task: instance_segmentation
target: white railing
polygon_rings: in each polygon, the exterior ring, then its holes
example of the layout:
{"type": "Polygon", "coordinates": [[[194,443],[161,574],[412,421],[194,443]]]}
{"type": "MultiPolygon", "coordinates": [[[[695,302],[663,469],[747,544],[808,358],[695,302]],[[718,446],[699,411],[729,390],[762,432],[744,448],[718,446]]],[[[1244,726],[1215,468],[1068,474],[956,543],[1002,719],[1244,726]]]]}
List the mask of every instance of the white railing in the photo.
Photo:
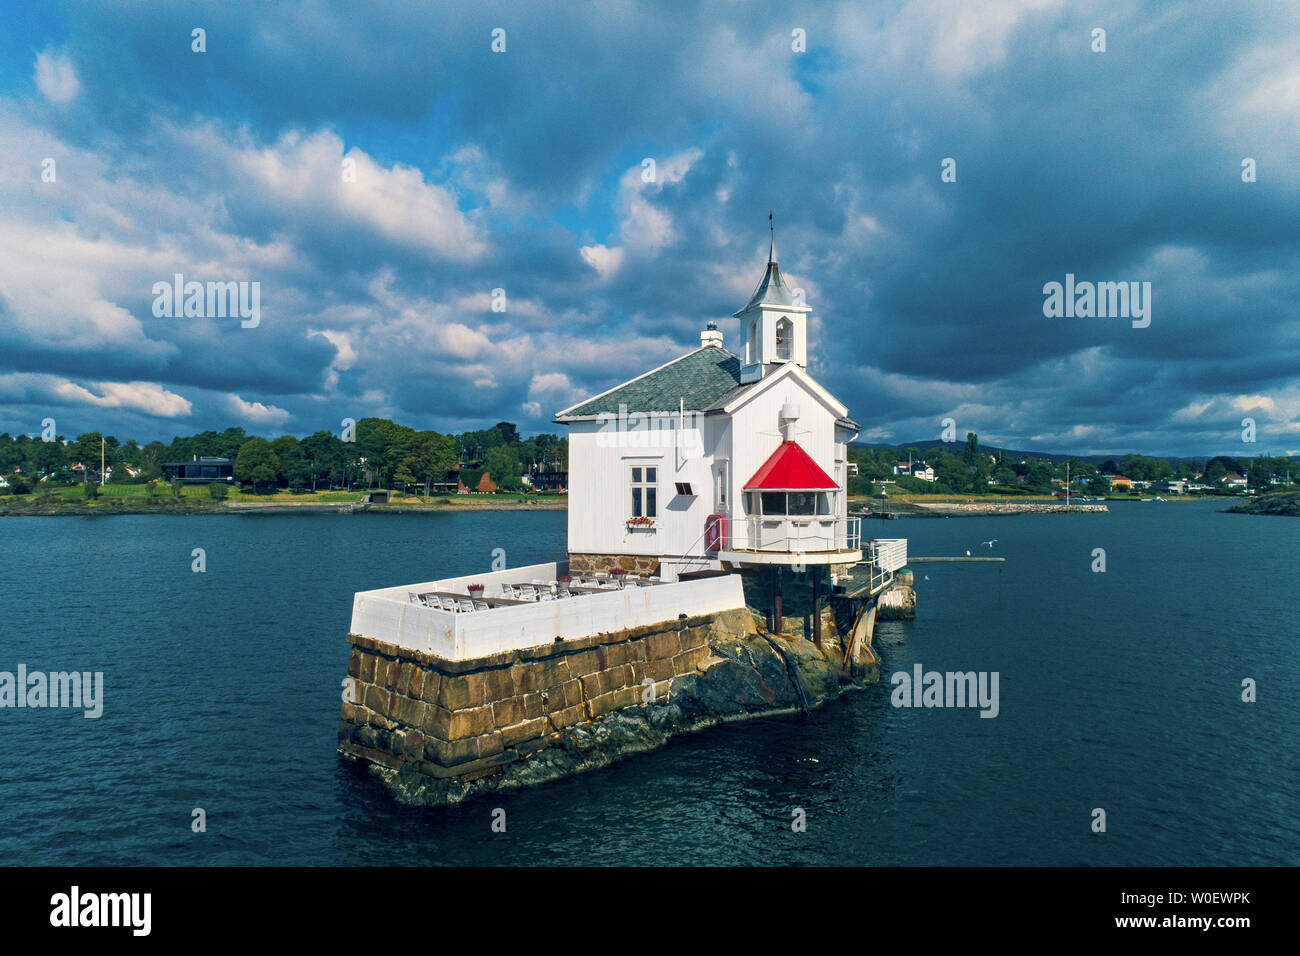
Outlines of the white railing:
{"type": "Polygon", "coordinates": [[[865,542],[864,553],[864,559],[879,567],[884,571],[891,573],[900,569],[907,564],[907,539],[873,539],[865,542]]]}
{"type": "Polygon", "coordinates": [[[895,572],[907,564],[907,539],[874,539],[863,542],[863,564],[867,569],[870,593],[875,594],[891,582],[895,572]]]}
{"type": "Polygon", "coordinates": [[[745,517],[746,538],[744,542],[733,541],[732,547],[741,550],[784,552],[814,552],[858,550],[860,546],[860,519],[831,516],[770,516],[750,515],[745,517]]]}

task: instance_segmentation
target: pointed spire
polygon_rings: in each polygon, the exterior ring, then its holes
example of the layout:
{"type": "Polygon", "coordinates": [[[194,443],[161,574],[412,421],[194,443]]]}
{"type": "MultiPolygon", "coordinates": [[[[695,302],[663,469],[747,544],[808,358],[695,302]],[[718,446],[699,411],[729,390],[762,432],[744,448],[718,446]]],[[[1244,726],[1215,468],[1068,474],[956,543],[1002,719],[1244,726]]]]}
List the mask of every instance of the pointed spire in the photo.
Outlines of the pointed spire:
{"type": "MultiPolygon", "coordinates": [[[[734,317],[739,317],[761,304],[797,308],[792,295],[781,276],[776,260],[773,215],[769,211],[769,223],[770,235],[769,257],[763,277],[749,303],[744,309],[734,313],[734,317]]],[[[805,307],[802,311],[808,311],[805,307]]]]}

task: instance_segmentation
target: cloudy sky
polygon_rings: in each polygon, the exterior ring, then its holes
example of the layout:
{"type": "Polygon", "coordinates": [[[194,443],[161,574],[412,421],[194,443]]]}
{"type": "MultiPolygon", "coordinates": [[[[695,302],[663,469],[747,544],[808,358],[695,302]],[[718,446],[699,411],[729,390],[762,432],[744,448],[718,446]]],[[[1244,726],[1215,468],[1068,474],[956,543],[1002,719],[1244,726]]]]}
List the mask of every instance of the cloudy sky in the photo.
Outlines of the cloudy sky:
{"type": "Polygon", "coordinates": [[[553,412],[687,351],[710,318],[739,349],[738,310],[760,279],[773,211],[781,266],[811,304],[810,370],[847,404],[870,442],[938,439],[944,417],[998,444],[1084,453],[1295,453],[1300,444],[1300,15],[1295,3],[1070,3],[1042,0],[862,3],[399,3],[153,4],[96,0],[10,9],[0,55],[0,430],[36,434],[48,416],[66,436],[94,429],[143,440],[238,424],[257,434],[307,433],[371,414],[450,432],[512,419],[527,433],[550,429],[553,412]],[[1121,318],[1045,317],[1043,286],[1072,274],[1081,282],[1151,282],[1150,327],[1121,318]],[[237,318],[155,316],[154,283],[185,280],[259,282],[260,323],[245,329],[237,318]],[[1241,444],[1244,417],[1257,421],[1257,445],[1241,444]]]}

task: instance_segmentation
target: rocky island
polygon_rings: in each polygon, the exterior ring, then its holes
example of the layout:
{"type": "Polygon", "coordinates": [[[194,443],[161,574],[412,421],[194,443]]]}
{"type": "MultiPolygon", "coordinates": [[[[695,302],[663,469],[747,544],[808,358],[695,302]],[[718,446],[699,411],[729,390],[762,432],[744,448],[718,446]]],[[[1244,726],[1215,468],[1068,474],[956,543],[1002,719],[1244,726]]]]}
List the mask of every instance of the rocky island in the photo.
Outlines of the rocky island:
{"type": "Polygon", "coordinates": [[[1225,509],[1227,513],[1267,515],[1300,516],[1300,492],[1288,491],[1256,496],[1225,509]]]}

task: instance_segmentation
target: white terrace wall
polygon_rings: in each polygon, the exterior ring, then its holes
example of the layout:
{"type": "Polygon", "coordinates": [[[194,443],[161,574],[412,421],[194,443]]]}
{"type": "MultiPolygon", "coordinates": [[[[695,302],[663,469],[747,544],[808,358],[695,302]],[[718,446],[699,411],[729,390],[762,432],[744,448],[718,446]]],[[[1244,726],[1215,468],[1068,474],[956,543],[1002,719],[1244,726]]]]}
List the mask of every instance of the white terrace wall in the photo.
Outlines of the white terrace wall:
{"type": "Polygon", "coordinates": [[[567,570],[566,562],[553,562],[355,594],[350,633],[450,660],[464,660],[566,640],[631,629],[650,624],[742,608],[745,603],[740,575],[729,575],[601,592],[589,595],[459,614],[433,609],[411,602],[408,594],[437,591],[467,594],[468,584],[483,583],[485,597],[500,596],[502,583],[526,583],[533,580],[550,581],[567,570]]]}

